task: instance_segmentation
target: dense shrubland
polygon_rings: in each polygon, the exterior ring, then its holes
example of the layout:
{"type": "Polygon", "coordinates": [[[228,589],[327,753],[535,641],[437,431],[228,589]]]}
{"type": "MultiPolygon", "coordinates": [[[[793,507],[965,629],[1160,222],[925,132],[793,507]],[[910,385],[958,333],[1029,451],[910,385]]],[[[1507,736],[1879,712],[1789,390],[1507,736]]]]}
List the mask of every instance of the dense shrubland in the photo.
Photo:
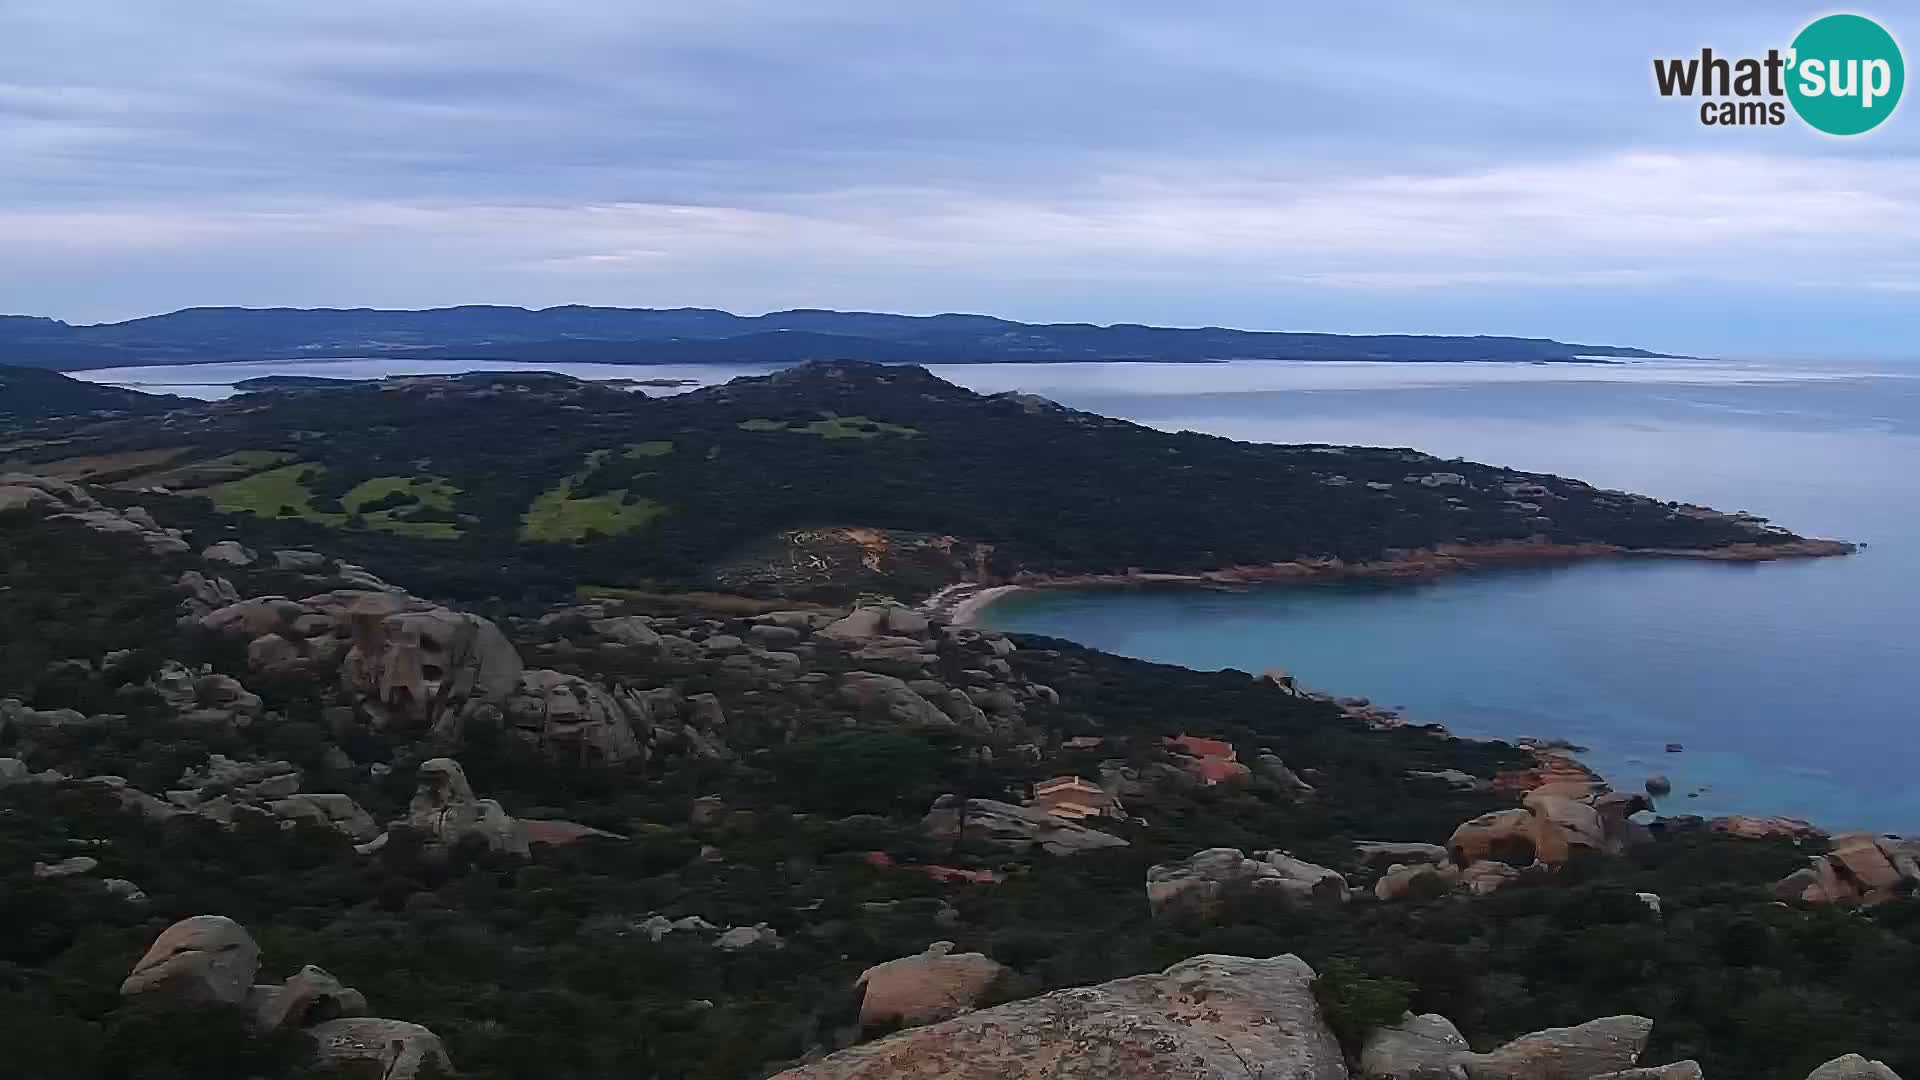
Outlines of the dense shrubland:
{"type": "MultiPolygon", "coordinates": [[[[0,1040],[22,1077],[307,1077],[299,1036],[263,1037],[219,1009],[172,1015],[121,1002],[115,988],[158,930],[181,916],[219,911],[249,926],[262,944],[268,978],[317,963],[362,990],[381,1010],[434,1028],[466,1075],[480,1078],[751,1077],[812,1050],[860,1037],[849,987],[861,969],[947,939],[1012,967],[996,995],[1010,997],[1153,970],[1195,953],[1300,954],[1328,976],[1321,997],[1348,1038],[1401,1005],[1446,1013],[1479,1043],[1629,1009],[1656,1019],[1655,1060],[1698,1057],[1712,1076],[1795,1077],[1847,1050],[1920,1071],[1920,986],[1907,976],[1920,956],[1920,903],[1906,898],[1860,913],[1776,905],[1762,887],[1805,860],[1795,846],[1675,830],[1624,857],[1577,860],[1548,881],[1518,883],[1486,899],[1445,896],[1321,907],[1230,895],[1210,922],[1150,918],[1141,891],[1146,867],[1208,847],[1283,848],[1328,865],[1349,866],[1355,839],[1440,840],[1457,821],[1503,803],[1498,797],[1405,778],[1409,770],[1459,769],[1482,777],[1524,761],[1514,748],[1442,738],[1423,730],[1372,731],[1237,672],[1200,673],[1109,657],[1061,642],[1029,638],[1012,658],[1021,675],[1056,688],[1063,702],[1029,712],[1035,730],[1151,743],[1163,734],[1195,731],[1279,755],[1317,787],[1317,798],[1293,802],[1265,784],[1157,788],[1126,801],[1138,821],[1112,824],[1133,846],[1063,858],[1011,851],[967,856],[1006,875],[999,885],[951,884],[870,863],[871,851],[905,864],[937,858],[918,820],[936,793],[1013,797],[1029,782],[1064,770],[1092,774],[1101,755],[980,758],[981,738],[795,714],[791,700],[728,697],[738,732],[734,762],[668,756],[614,770],[566,767],[535,758],[517,741],[476,736],[460,755],[476,788],[519,814],[565,816],[626,837],[512,858],[471,845],[436,855],[404,831],[370,857],[331,829],[140,818],[95,786],[23,784],[0,793],[0,1040]],[[699,915],[719,926],[769,925],[785,946],[726,952],[687,934],[652,940],[636,927],[648,914],[699,915]],[[146,905],[127,904],[84,879],[36,879],[33,864],[83,852],[147,892],[146,905]],[[693,824],[694,800],[717,794],[731,812],[718,824],[693,824]],[[1636,894],[1663,898],[1655,916],[1636,894]]],[[[335,676],[327,669],[269,679],[249,673],[231,645],[175,627],[171,567],[124,540],[12,513],[0,515],[0,678],[32,706],[122,717],[35,737],[29,764],[81,776],[111,772],[158,791],[208,754],[291,758],[386,821],[404,809],[419,752],[407,734],[329,730],[320,714],[335,676]],[[275,718],[237,730],[181,725],[154,701],[113,688],[167,658],[207,664],[245,678],[275,718]],[[69,663],[131,649],[108,670],[69,663]]],[[[701,691],[698,671],[652,670],[701,691]]],[[[565,632],[522,624],[531,646],[565,632]]],[[[0,756],[21,750],[18,732],[5,733],[0,756]]]]}

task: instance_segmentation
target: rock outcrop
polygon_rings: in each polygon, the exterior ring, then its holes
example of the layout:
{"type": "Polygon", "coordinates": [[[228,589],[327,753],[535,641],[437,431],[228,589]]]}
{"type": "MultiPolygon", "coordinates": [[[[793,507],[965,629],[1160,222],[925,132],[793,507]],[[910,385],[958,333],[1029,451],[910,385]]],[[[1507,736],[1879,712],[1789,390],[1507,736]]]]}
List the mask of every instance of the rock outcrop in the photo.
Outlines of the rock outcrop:
{"type": "Polygon", "coordinates": [[[614,764],[645,757],[645,746],[635,737],[634,716],[615,695],[597,683],[551,670],[531,670],[520,673],[518,688],[506,702],[506,715],[516,729],[551,757],[585,765],[614,764]]]}
{"type": "Polygon", "coordinates": [[[858,709],[870,712],[893,724],[911,727],[954,727],[957,721],[913,689],[903,680],[895,676],[865,671],[855,671],[843,675],[838,693],[844,702],[858,709]]]}
{"type": "Polygon", "coordinates": [[[343,666],[343,677],[378,727],[396,726],[431,730],[448,716],[480,703],[502,704],[521,684],[523,667],[518,653],[494,623],[479,616],[416,603],[386,593],[361,596],[344,612],[353,638],[343,666]]]}
{"type": "Polygon", "coordinates": [[[492,850],[524,856],[529,853],[529,844],[520,822],[508,815],[497,801],[477,798],[461,766],[451,758],[433,758],[421,764],[415,793],[403,824],[427,834],[437,844],[451,847],[470,837],[477,838],[492,850]]]}
{"type": "Polygon", "coordinates": [[[121,995],[130,998],[157,998],[180,1006],[229,1005],[247,1009],[258,1031],[302,1030],[314,1040],[316,1057],[321,1065],[373,1065],[380,1080],[413,1080],[429,1060],[447,1075],[453,1070],[437,1036],[427,1028],[401,1021],[368,1017],[365,997],[322,969],[308,964],[279,985],[254,983],[260,964],[260,949],[246,929],[224,916],[200,915],[175,923],[158,937],[121,986],[121,995]]]}
{"type": "Polygon", "coordinates": [[[1808,865],[1776,883],[1774,893],[1782,900],[1795,900],[1813,904],[1875,905],[1920,888],[1920,841],[1858,833],[1833,836],[1827,854],[1811,856],[1808,865]]]}
{"type": "Polygon", "coordinates": [[[1152,865],[1146,875],[1146,892],[1150,909],[1156,917],[1179,913],[1211,917],[1224,893],[1235,888],[1297,902],[1346,903],[1350,894],[1344,877],[1330,869],[1300,860],[1281,852],[1256,852],[1251,859],[1235,848],[1206,849],[1178,863],[1152,865]]]}
{"type": "Polygon", "coordinates": [[[287,1028],[303,1028],[332,1019],[365,1015],[367,1005],[364,995],[341,984],[339,980],[321,968],[309,964],[278,986],[257,985],[252,988],[250,999],[256,1026],[263,1031],[275,1031],[287,1028]]]}
{"type": "Polygon", "coordinates": [[[1643,795],[1603,792],[1574,796],[1560,793],[1565,789],[1552,785],[1526,793],[1521,808],[1487,813],[1459,825],[1446,844],[1457,865],[1464,867],[1480,862],[1523,859],[1553,866],[1564,864],[1576,847],[1616,855],[1645,835],[1645,828],[1631,820],[1632,814],[1652,807],[1643,795]]]}
{"type": "Polygon", "coordinates": [[[1199,1080],[1260,1077],[1266,1080],[1341,1080],[1348,1074],[1339,1048],[1312,993],[1313,970],[1293,955],[1264,959],[1203,954],[1174,965],[1163,972],[1062,991],[966,1014],[835,1053],[816,1063],[778,1074],[776,1080],[1199,1080]]]}
{"type": "Polygon", "coordinates": [[[1467,1080],[1463,1059],[1472,1051],[1465,1039],[1448,1019],[1437,1014],[1414,1015],[1408,1012],[1398,1024],[1377,1029],[1368,1036],[1360,1055],[1356,1075],[1362,1080],[1467,1080]]]}
{"type": "MultiPolygon", "coordinates": [[[[586,764],[617,764],[645,756],[650,719],[638,699],[585,678],[525,666],[517,649],[490,619],[441,607],[388,588],[339,589],[298,600],[267,596],[232,603],[199,617],[203,629],[247,638],[250,665],[265,672],[340,661],[342,688],[374,728],[429,732],[443,747],[458,748],[471,722],[502,726],[556,758],[586,764]]],[[[623,620],[601,620],[630,640],[646,627],[623,620]]],[[[191,602],[206,591],[204,583],[182,580],[191,602]]]]}
{"type": "Polygon", "coordinates": [[[106,506],[80,486],[54,478],[21,473],[0,474],[0,510],[37,507],[55,519],[71,521],[96,532],[131,536],[141,541],[155,555],[178,555],[192,550],[181,530],[162,528],[145,508],[135,507],[121,510],[106,506]]]}
{"type": "Polygon", "coordinates": [[[888,961],[865,970],[855,982],[862,995],[860,1022],[864,1024],[898,1023],[902,1026],[916,1026],[944,1021],[972,1009],[1005,968],[982,953],[954,953],[952,942],[935,942],[923,953],[888,961]]]}
{"type": "Polygon", "coordinates": [[[1848,1054],[1821,1065],[1809,1075],[1808,1080],[1900,1080],[1897,1074],[1884,1063],[1867,1059],[1857,1054],[1848,1054]]]}
{"type": "Polygon", "coordinates": [[[937,799],[923,821],[923,831],[935,842],[949,848],[976,845],[1014,851],[1036,848],[1052,855],[1070,855],[1103,848],[1129,846],[1124,838],[1057,819],[1039,807],[1027,807],[986,799],[965,799],[947,794],[937,799]]]}
{"type": "Polygon", "coordinates": [[[237,923],[223,916],[205,915],[184,919],[165,930],[136,964],[119,991],[125,997],[155,996],[174,1003],[193,1005],[220,1004],[238,1005],[247,1003],[259,965],[259,948],[249,933],[237,923]]]}
{"type": "Polygon", "coordinates": [[[1703,1070],[1696,1061],[1687,1060],[1663,1066],[1642,1067],[1603,1074],[1591,1080],[1703,1080],[1703,1070]]]}
{"type": "Polygon", "coordinates": [[[1469,1054],[1462,1060],[1470,1080],[1584,1080],[1635,1068],[1650,1038],[1654,1022],[1644,1017],[1623,1015],[1594,1020],[1574,1027],[1548,1029],[1524,1036],[1485,1054],[1469,1054]]]}
{"type": "Polygon", "coordinates": [[[451,1073],[452,1065],[439,1039],[431,1030],[419,1025],[397,1020],[356,1017],[331,1020],[312,1027],[307,1032],[314,1040],[316,1057],[323,1065],[346,1066],[369,1064],[377,1067],[379,1080],[414,1080],[431,1060],[445,1075],[451,1073]]]}

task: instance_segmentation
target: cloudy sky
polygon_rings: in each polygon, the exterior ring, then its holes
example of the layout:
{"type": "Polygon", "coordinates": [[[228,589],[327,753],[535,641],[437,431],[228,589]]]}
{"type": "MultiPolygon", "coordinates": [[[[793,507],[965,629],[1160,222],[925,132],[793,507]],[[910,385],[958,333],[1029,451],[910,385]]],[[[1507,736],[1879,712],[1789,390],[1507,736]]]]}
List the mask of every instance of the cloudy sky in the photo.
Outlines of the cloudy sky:
{"type": "MultiPolygon", "coordinates": [[[[1016,318],[1365,332],[1508,333],[1724,353],[1920,355],[1920,118],[1911,102],[1872,135],[1839,141],[1802,128],[1707,129],[1691,104],[1653,93],[1651,58],[1783,47],[1824,5],[1771,2],[1464,5],[1252,2],[772,0],[327,0],[0,0],[0,310],[95,322],[205,304],[412,307],[471,302],[986,312],[1016,318]]],[[[1905,41],[1920,41],[1920,16],[1888,4],[1881,21],[1905,41]]]]}

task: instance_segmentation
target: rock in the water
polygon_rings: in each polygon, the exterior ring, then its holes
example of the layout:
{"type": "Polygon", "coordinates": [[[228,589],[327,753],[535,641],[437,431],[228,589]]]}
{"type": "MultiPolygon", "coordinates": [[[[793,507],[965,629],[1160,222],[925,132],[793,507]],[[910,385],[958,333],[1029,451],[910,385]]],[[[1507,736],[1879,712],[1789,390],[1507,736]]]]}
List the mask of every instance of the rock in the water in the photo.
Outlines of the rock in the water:
{"type": "Polygon", "coordinates": [[[1667,776],[1660,774],[1648,776],[1644,785],[1646,791],[1650,796],[1663,797],[1670,794],[1672,790],[1671,780],[1667,776]]]}
{"type": "Polygon", "coordinates": [[[1306,963],[1291,955],[1265,959],[1202,954],[1158,973],[1048,994],[975,1012],[835,1053],[818,1062],[776,1075],[778,1080],[1242,1080],[1343,1080],[1348,1074],[1338,1044],[1325,1023],[1311,989],[1314,973],[1306,963]]]}
{"type": "Polygon", "coordinates": [[[1378,1029],[1368,1036],[1360,1057],[1357,1075],[1361,1080],[1467,1080],[1462,1059],[1471,1052],[1468,1043],[1448,1019],[1437,1014],[1415,1015],[1408,1012],[1398,1024],[1378,1029]]]}
{"type": "Polygon", "coordinates": [[[330,1020],[309,1029],[308,1034],[316,1041],[316,1057],[324,1065],[350,1066],[372,1064],[379,1068],[378,1080],[414,1080],[429,1059],[445,1073],[452,1074],[452,1065],[438,1037],[430,1030],[420,1025],[389,1019],[356,1017],[330,1020]]]}
{"type": "Polygon", "coordinates": [[[1900,1080],[1897,1074],[1884,1063],[1867,1059],[1857,1054],[1849,1054],[1823,1064],[1809,1075],[1808,1080],[1900,1080]]]}
{"type": "Polygon", "coordinates": [[[1635,1068],[1650,1036],[1654,1022],[1644,1017],[1624,1015],[1594,1020],[1574,1027],[1549,1029],[1524,1036],[1488,1053],[1469,1055],[1463,1059],[1470,1080],[1590,1080],[1594,1077],[1635,1068]]]}
{"type": "Polygon", "coordinates": [[[259,948],[249,933],[236,922],[223,916],[203,915],[181,920],[160,934],[120,987],[122,996],[133,997],[151,994],[183,1004],[242,1004],[247,1002],[259,964],[259,948]]]}
{"type": "Polygon", "coordinates": [[[970,1010],[1005,968],[982,953],[954,953],[951,942],[936,942],[921,954],[891,960],[865,970],[855,983],[863,992],[860,1014],[861,1024],[897,1022],[903,1026],[916,1026],[943,1021],[970,1010]]]}

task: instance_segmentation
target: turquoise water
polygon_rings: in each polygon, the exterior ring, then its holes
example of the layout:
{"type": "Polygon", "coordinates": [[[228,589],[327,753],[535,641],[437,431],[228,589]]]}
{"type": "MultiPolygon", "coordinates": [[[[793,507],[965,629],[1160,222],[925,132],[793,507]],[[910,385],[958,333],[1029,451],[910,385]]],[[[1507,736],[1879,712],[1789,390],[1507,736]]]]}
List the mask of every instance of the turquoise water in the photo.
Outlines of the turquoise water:
{"type": "MultiPolygon", "coordinates": [[[[1480,574],[1412,585],[1313,585],[1234,594],[1178,590],[1024,594],[988,609],[986,622],[1002,629],[1058,635],[1116,652],[1198,668],[1289,669],[1307,685],[1408,708],[1412,717],[1481,737],[1565,737],[1590,748],[1589,760],[1625,788],[1658,771],[1676,784],[1662,812],[1790,814],[1828,824],[1920,833],[1920,734],[1920,365],[1781,362],[1655,362],[1600,366],[1318,363],[980,365],[936,368],[938,375],[985,392],[1017,389],[1169,430],[1192,429],[1253,441],[1383,444],[1580,477],[1596,484],[1764,514],[1801,533],[1868,543],[1851,558],[1757,565],[1614,561],[1480,574]]],[[[379,375],[398,369],[388,360],[119,369],[82,374],[103,381],[219,398],[234,379],[268,374],[379,375]]],[[[581,378],[669,375],[717,383],[742,368],[558,365],[581,378]]]]}
{"type": "Polygon", "coordinates": [[[1438,722],[1465,736],[1566,738],[1590,749],[1586,758],[1620,786],[1636,789],[1655,771],[1674,780],[1661,813],[1785,813],[1830,826],[1920,832],[1920,500],[1920,373],[1911,368],[1761,365],[1734,369],[1655,365],[1639,371],[1517,379],[1427,371],[1368,373],[1366,385],[1298,387],[1256,369],[1241,390],[1219,385],[1204,392],[1029,374],[1026,387],[1066,402],[1168,428],[1190,428],[1250,439],[1410,445],[1438,453],[1576,475],[1595,483],[1756,512],[1806,534],[1866,542],[1867,549],[1849,558],[1743,565],[1666,561],[1610,561],[1486,572],[1418,584],[1315,584],[1229,593],[1183,588],[1020,593],[986,610],[984,623],[998,629],[1054,635],[1115,652],[1202,669],[1289,670],[1311,687],[1405,707],[1416,722],[1438,722]]]}

